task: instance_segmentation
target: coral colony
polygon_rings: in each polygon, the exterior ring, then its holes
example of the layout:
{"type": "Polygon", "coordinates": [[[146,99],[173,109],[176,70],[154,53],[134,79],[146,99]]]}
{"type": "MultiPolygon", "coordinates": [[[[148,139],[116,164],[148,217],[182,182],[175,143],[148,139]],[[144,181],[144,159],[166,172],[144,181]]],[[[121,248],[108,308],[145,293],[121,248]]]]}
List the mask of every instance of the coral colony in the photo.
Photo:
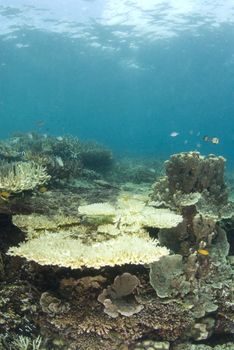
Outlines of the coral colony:
{"type": "Polygon", "coordinates": [[[55,349],[86,350],[234,350],[234,302],[233,295],[234,249],[233,245],[234,219],[234,203],[229,200],[228,188],[224,180],[224,158],[211,155],[205,157],[196,152],[173,154],[165,164],[165,173],[160,160],[115,159],[110,151],[97,143],[83,142],[70,136],[56,137],[34,134],[19,134],[0,143],[0,349],[25,350],[55,349]]]}

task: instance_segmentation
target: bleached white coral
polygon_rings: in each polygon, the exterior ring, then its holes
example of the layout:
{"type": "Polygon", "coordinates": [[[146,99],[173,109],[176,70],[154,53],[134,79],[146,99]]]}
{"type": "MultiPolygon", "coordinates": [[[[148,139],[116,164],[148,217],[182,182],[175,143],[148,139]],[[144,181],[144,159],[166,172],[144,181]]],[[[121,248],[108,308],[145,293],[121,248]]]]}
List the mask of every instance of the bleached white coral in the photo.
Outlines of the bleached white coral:
{"type": "MultiPolygon", "coordinates": [[[[113,220],[120,229],[123,230],[124,226],[130,226],[134,225],[135,228],[137,224],[141,228],[145,227],[166,228],[176,227],[183,219],[181,215],[177,214],[172,211],[168,209],[164,209],[147,206],[144,202],[134,199],[129,198],[125,201],[119,200],[116,208],[108,203],[96,203],[79,207],[79,213],[86,215],[88,217],[112,218],[113,220]]],[[[110,226],[110,230],[114,228],[110,226]]]]}
{"type": "Polygon", "coordinates": [[[162,209],[145,206],[143,209],[134,215],[125,210],[125,215],[122,216],[122,224],[129,225],[135,225],[137,222],[140,226],[145,227],[166,228],[170,228],[175,227],[180,223],[184,220],[183,219],[181,215],[175,213],[168,209],[162,209]]]}
{"type": "Polygon", "coordinates": [[[61,214],[51,215],[49,216],[38,214],[33,213],[29,215],[14,215],[12,216],[12,220],[13,224],[23,230],[29,231],[36,230],[41,231],[45,230],[54,231],[58,230],[60,228],[68,227],[77,226],[80,221],[81,220],[77,217],[61,214]]]}
{"type": "Polygon", "coordinates": [[[120,230],[114,225],[110,224],[106,224],[102,225],[99,225],[97,229],[97,232],[100,233],[107,234],[111,236],[116,236],[120,234],[120,230]]]}
{"type": "Polygon", "coordinates": [[[79,206],[78,210],[80,214],[93,217],[94,216],[115,216],[116,212],[115,208],[110,204],[106,202],[104,203],[95,203],[87,205],[79,206]]]}
{"type": "Polygon", "coordinates": [[[33,162],[23,162],[14,162],[10,163],[4,162],[0,165],[0,189],[12,193],[18,193],[27,190],[31,190],[40,185],[42,185],[48,181],[51,177],[46,173],[46,169],[42,166],[33,162]]]}
{"type": "Polygon", "coordinates": [[[18,247],[14,247],[9,250],[9,255],[25,257],[28,260],[32,260],[42,265],[57,265],[63,267],[69,267],[73,269],[85,267],[92,268],[100,268],[104,266],[111,266],[127,264],[148,264],[159,260],[160,258],[169,254],[169,250],[167,248],[158,246],[158,242],[149,238],[144,238],[125,235],[99,243],[94,243],[90,245],[84,244],[78,239],[74,239],[66,233],[58,232],[60,233],[47,233],[39,237],[23,243],[18,247]]]}

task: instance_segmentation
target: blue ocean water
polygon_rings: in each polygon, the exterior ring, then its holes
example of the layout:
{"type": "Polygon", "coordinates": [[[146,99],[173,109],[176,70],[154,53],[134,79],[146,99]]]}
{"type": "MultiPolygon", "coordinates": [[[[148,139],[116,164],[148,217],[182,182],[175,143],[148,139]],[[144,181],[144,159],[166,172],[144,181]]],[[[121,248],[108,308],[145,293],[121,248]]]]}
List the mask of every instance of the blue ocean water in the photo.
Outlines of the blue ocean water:
{"type": "Polygon", "coordinates": [[[197,150],[204,154],[213,153],[225,156],[229,165],[234,165],[233,152],[234,138],[234,4],[232,0],[223,1],[161,0],[156,1],[78,0],[43,1],[27,0],[0,0],[0,138],[8,137],[15,132],[28,132],[35,131],[55,135],[71,134],[84,139],[95,139],[118,153],[168,157],[172,153],[191,150],[197,150]],[[220,143],[204,142],[204,135],[219,138],[220,143]]]}

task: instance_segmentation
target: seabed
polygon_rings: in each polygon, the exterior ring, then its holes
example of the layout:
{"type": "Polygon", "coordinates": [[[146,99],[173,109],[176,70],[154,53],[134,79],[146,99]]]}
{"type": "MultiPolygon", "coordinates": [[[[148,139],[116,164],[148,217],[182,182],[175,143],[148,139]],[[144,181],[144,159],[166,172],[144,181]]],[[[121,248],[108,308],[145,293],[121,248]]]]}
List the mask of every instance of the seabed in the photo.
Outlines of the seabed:
{"type": "Polygon", "coordinates": [[[23,350],[54,350],[58,349],[81,350],[234,350],[234,284],[233,280],[234,264],[234,204],[231,191],[232,178],[225,179],[225,158],[215,155],[203,156],[197,152],[187,152],[172,155],[165,163],[160,159],[115,158],[110,150],[94,142],[83,142],[71,136],[52,136],[31,133],[16,135],[0,143],[0,349],[23,350]]]}

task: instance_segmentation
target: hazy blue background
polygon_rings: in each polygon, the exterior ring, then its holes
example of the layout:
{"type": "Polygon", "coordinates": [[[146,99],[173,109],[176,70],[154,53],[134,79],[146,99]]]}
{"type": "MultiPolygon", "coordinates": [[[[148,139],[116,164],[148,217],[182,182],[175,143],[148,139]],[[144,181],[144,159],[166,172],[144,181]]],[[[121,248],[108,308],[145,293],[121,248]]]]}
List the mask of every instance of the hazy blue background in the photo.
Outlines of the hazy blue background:
{"type": "Polygon", "coordinates": [[[40,0],[0,0],[0,138],[6,137],[16,131],[38,131],[60,135],[70,133],[84,139],[94,139],[108,146],[116,152],[167,156],[173,152],[197,149],[203,153],[215,153],[225,155],[230,163],[234,163],[233,151],[234,147],[234,1],[174,0],[88,0],[62,0],[58,1],[40,0]],[[205,135],[220,137],[220,145],[205,144],[201,138],[205,135]],[[45,122],[44,127],[38,128],[39,119],[45,122]],[[175,137],[169,136],[174,130],[180,134],[175,137]]]}

